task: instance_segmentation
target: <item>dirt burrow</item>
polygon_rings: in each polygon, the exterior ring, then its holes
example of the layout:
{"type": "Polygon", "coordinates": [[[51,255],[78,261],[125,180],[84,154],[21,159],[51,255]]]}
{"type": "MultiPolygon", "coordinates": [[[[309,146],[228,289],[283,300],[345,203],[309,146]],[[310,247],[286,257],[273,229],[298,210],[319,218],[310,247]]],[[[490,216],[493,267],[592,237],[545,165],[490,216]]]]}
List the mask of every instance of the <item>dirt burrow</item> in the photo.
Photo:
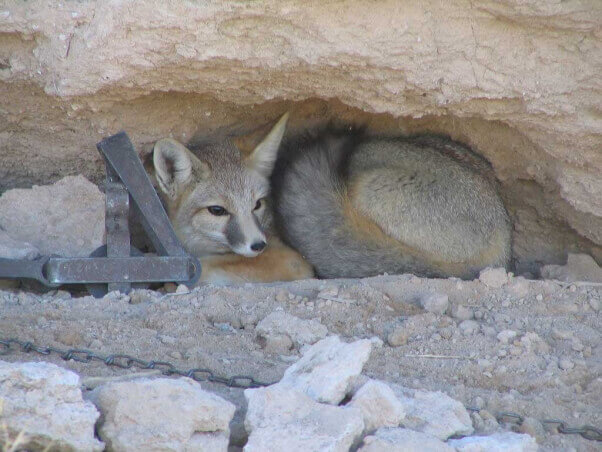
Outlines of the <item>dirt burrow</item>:
{"type": "MultiPolygon", "coordinates": [[[[570,426],[588,424],[598,427],[602,424],[602,369],[601,324],[602,287],[591,284],[572,284],[510,276],[508,283],[497,289],[478,281],[424,279],[409,275],[385,276],[359,280],[312,280],[278,284],[231,287],[203,286],[182,294],[140,290],[128,296],[110,292],[103,300],[56,291],[44,294],[15,291],[0,291],[0,335],[63,348],[87,348],[102,354],[125,353],[147,360],[169,361],[181,368],[206,367],[223,376],[248,374],[263,382],[275,382],[299,355],[299,350],[257,339],[256,324],[272,312],[282,310],[299,318],[319,320],[332,333],[351,339],[379,336],[386,344],[373,352],[364,372],[367,376],[426,390],[441,390],[466,404],[489,412],[514,411],[528,417],[565,419],[570,426]],[[449,306],[444,315],[424,311],[419,300],[432,293],[448,296],[449,306]]],[[[8,361],[45,360],[67,367],[85,377],[116,376],[134,372],[92,363],[65,362],[59,357],[12,351],[1,358],[8,361]]],[[[232,443],[239,446],[245,443],[243,390],[203,382],[202,387],[218,393],[239,407],[232,426],[232,443]]],[[[537,438],[544,450],[598,450],[599,444],[574,435],[562,435],[549,431],[537,438]]]]}

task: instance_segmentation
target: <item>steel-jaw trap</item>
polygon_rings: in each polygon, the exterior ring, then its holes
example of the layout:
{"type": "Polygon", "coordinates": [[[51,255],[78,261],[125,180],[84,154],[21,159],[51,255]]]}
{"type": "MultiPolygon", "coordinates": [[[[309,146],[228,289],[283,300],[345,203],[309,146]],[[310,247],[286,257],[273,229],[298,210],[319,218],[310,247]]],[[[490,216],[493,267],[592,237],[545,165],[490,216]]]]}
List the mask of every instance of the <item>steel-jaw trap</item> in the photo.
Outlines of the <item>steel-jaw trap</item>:
{"type": "Polygon", "coordinates": [[[45,256],[33,261],[0,258],[0,279],[34,279],[49,287],[57,287],[64,284],[85,284],[92,295],[99,298],[109,291],[117,290],[126,293],[144,283],[173,282],[181,283],[191,286],[200,278],[201,266],[198,260],[186,252],[177,238],[166,213],[126,133],[121,132],[98,142],[97,147],[106,162],[106,200],[105,213],[106,245],[99,248],[86,258],[77,258],[45,256]],[[130,204],[132,206],[156,251],[156,255],[144,255],[130,244],[129,217],[130,204]]]}

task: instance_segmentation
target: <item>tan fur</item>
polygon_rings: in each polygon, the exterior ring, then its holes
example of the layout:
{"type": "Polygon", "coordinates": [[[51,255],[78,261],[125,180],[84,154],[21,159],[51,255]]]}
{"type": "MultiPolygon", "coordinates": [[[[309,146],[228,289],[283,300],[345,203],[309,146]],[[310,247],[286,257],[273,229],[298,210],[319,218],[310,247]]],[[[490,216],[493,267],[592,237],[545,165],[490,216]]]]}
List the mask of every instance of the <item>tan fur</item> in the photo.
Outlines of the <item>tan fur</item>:
{"type": "Polygon", "coordinates": [[[343,214],[352,233],[360,240],[367,240],[376,244],[382,247],[386,247],[390,249],[397,249],[400,253],[417,257],[426,261],[429,266],[437,270],[441,275],[445,275],[459,277],[466,277],[471,274],[466,267],[478,267],[482,261],[487,262],[491,255],[497,255],[497,248],[493,251],[488,249],[475,261],[480,263],[466,262],[462,262],[458,263],[441,261],[436,255],[413,248],[385,234],[381,227],[368,217],[363,215],[353,206],[353,202],[350,197],[343,195],[341,199],[343,210],[343,214]]]}
{"type": "Polygon", "coordinates": [[[222,255],[218,255],[201,258],[202,272],[200,282],[216,284],[240,284],[250,282],[259,282],[288,281],[313,278],[314,274],[313,269],[298,253],[283,244],[273,236],[266,250],[260,255],[254,258],[249,258],[231,253],[222,255]]]}

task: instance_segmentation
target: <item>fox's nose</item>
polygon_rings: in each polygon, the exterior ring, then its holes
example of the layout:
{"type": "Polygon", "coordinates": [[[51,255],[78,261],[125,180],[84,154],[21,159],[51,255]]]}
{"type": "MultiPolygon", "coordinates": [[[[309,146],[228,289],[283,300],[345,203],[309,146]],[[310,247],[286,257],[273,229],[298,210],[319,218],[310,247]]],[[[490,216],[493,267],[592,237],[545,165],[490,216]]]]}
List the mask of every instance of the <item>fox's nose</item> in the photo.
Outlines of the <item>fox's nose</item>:
{"type": "Polygon", "coordinates": [[[263,250],[266,246],[266,242],[264,241],[260,241],[252,244],[250,247],[252,251],[259,252],[263,250]]]}

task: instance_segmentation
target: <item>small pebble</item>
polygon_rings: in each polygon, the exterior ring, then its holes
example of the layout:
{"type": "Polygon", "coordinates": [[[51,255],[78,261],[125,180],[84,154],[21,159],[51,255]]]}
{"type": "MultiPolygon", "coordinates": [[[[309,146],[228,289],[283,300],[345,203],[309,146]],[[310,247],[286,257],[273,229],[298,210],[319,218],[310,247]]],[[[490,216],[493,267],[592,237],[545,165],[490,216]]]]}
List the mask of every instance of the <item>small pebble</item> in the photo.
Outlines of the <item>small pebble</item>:
{"type": "Polygon", "coordinates": [[[447,294],[443,293],[435,292],[430,292],[432,293],[427,293],[420,297],[420,303],[423,308],[427,311],[437,314],[443,314],[447,310],[449,302],[447,294]]]}
{"type": "Polygon", "coordinates": [[[485,405],[485,402],[483,398],[479,396],[478,396],[474,398],[472,405],[480,411],[481,409],[482,411],[485,405]]]}
{"type": "Polygon", "coordinates": [[[590,304],[591,309],[597,312],[600,310],[600,305],[599,301],[593,298],[591,298],[588,300],[589,306],[590,304]]]}
{"type": "Polygon", "coordinates": [[[543,424],[538,420],[534,418],[530,417],[526,417],[518,428],[518,432],[528,434],[535,437],[540,443],[545,436],[545,430],[543,424]]]}
{"type": "Polygon", "coordinates": [[[543,295],[541,294],[537,294],[536,299],[538,301],[542,301],[543,299],[543,295]]]}
{"type": "Polygon", "coordinates": [[[179,284],[176,289],[175,293],[180,294],[186,294],[190,293],[190,292],[189,288],[185,285],[183,284],[179,284]]]}
{"type": "Polygon", "coordinates": [[[564,357],[559,360],[558,365],[561,369],[565,370],[569,370],[573,368],[574,368],[574,363],[568,358],[564,357]]]}
{"type": "Polygon", "coordinates": [[[517,336],[517,332],[513,330],[504,330],[497,334],[497,339],[502,343],[506,344],[508,343],[517,336]]]}
{"type": "Polygon", "coordinates": [[[479,330],[479,323],[473,320],[463,320],[458,326],[463,335],[467,336],[472,335],[479,330]]]}
{"type": "Polygon", "coordinates": [[[387,342],[390,346],[395,347],[407,344],[408,334],[406,330],[402,325],[397,325],[387,336],[387,342]]]}
{"type": "Polygon", "coordinates": [[[474,316],[473,310],[462,305],[457,305],[453,307],[451,313],[453,317],[459,320],[468,320],[473,318],[474,316]]]}
{"type": "Polygon", "coordinates": [[[177,285],[171,282],[169,282],[164,284],[164,289],[166,293],[175,293],[177,289],[177,285]]]}
{"type": "Polygon", "coordinates": [[[505,269],[500,267],[501,268],[487,268],[481,271],[479,275],[479,280],[484,284],[489,287],[494,288],[499,288],[508,282],[508,275],[505,269]]]}
{"type": "Polygon", "coordinates": [[[90,342],[89,347],[91,350],[92,351],[96,351],[100,350],[103,346],[103,343],[98,339],[94,339],[94,340],[90,342]]]}
{"type": "Polygon", "coordinates": [[[439,332],[440,335],[445,339],[450,339],[453,335],[453,331],[454,331],[453,327],[445,327],[447,328],[442,328],[439,332]]]}
{"type": "Polygon", "coordinates": [[[574,351],[580,352],[584,350],[584,347],[582,343],[578,338],[574,338],[571,346],[574,351]]]}
{"type": "Polygon", "coordinates": [[[573,337],[573,333],[569,330],[564,330],[556,328],[553,328],[551,334],[552,338],[558,340],[567,340],[572,338],[573,337]]]}
{"type": "Polygon", "coordinates": [[[178,340],[174,337],[166,335],[159,335],[159,339],[163,344],[168,345],[174,345],[177,341],[178,340]]]}
{"type": "Polygon", "coordinates": [[[284,302],[288,299],[288,295],[286,291],[282,290],[276,294],[275,300],[279,302],[284,302]]]}
{"type": "Polygon", "coordinates": [[[172,351],[167,352],[168,356],[172,357],[171,358],[179,360],[182,359],[182,355],[179,351],[175,350],[170,350],[172,351]]]}

